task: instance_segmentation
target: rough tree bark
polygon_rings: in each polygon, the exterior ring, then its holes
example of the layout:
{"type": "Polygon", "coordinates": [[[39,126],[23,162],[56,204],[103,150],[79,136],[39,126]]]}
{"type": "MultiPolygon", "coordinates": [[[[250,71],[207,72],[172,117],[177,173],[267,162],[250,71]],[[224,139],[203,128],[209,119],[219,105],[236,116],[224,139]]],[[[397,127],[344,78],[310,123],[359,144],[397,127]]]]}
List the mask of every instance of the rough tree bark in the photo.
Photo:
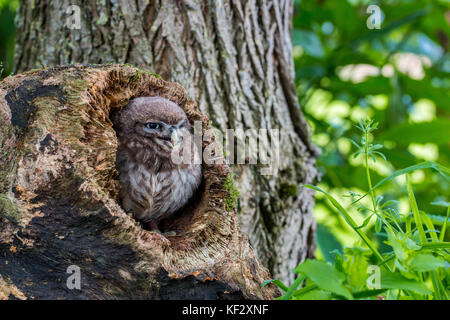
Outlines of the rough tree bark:
{"type": "Polygon", "coordinates": [[[314,158],[315,150],[310,141],[308,127],[299,107],[295,88],[290,36],[293,5],[292,0],[224,0],[204,1],[200,0],[72,1],[35,0],[31,4],[24,0],[19,10],[17,22],[16,71],[73,63],[130,63],[161,75],[163,79],[179,82],[212,121],[213,126],[223,131],[227,128],[241,129],[282,128],[286,131],[281,137],[280,170],[271,176],[262,176],[255,166],[232,166],[238,175],[237,182],[241,193],[238,211],[241,225],[264,264],[269,267],[273,277],[289,281],[293,278],[292,269],[313,252],[315,224],[312,215],[313,193],[299,186],[303,183],[312,183],[317,177],[314,158]],[[76,11],[67,10],[72,4],[80,7],[80,29],[67,28],[66,22],[76,22],[76,11]]]}
{"type": "Polygon", "coordinates": [[[115,165],[117,140],[110,116],[112,111],[125,106],[132,97],[158,95],[172,100],[184,109],[190,121],[202,121],[204,134],[203,149],[214,141],[214,136],[206,134],[209,122],[179,84],[167,82],[151,74],[130,66],[112,65],[108,66],[70,66],[30,72],[10,77],[0,83],[0,145],[2,152],[0,161],[0,298],[71,299],[125,299],[129,298],[172,299],[271,299],[278,293],[273,285],[261,287],[263,281],[270,278],[269,272],[258,260],[246,237],[241,234],[235,210],[226,204],[233,195],[229,167],[225,164],[203,164],[203,184],[188,206],[174,218],[164,223],[171,230],[179,230],[176,236],[166,238],[159,233],[145,230],[117,204],[118,183],[115,165]],[[81,271],[81,290],[66,287],[67,271],[72,264],[81,271]]]}

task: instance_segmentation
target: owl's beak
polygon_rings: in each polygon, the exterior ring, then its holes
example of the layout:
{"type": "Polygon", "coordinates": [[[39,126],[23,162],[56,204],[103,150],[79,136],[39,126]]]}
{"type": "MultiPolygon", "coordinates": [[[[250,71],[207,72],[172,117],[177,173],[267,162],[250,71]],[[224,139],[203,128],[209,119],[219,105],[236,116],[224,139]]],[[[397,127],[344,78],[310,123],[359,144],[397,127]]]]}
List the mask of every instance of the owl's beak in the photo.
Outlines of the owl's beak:
{"type": "Polygon", "coordinates": [[[180,138],[179,133],[177,129],[175,129],[174,131],[173,129],[171,136],[169,145],[172,149],[173,148],[180,142],[180,138]]]}

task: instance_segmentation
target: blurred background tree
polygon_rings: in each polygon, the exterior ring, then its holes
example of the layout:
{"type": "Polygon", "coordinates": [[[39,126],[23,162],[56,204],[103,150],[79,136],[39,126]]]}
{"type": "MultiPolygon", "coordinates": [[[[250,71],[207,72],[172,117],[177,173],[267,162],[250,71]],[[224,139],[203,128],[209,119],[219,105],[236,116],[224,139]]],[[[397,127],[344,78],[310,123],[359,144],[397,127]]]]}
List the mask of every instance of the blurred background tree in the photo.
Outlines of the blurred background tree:
{"type": "MultiPolygon", "coordinates": [[[[380,1],[356,0],[295,0],[295,12],[292,38],[293,42],[297,89],[300,103],[313,129],[313,140],[323,151],[317,163],[322,174],[320,187],[339,197],[351,191],[362,194],[367,187],[363,168],[359,159],[353,159],[351,155],[355,150],[348,138],[358,139],[358,132],[354,125],[362,118],[370,117],[379,122],[379,129],[375,133],[375,141],[384,144],[383,152],[389,161],[376,161],[373,177],[375,183],[393,171],[426,160],[436,161],[446,166],[450,166],[450,2],[446,0],[402,0],[380,1]],[[365,11],[370,4],[378,5],[381,10],[381,29],[369,29],[366,24],[370,14],[365,11]]],[[[319,224],[317,232],[318,249],[316,255],[327,260],[332,260],[332,250],[354,245],[358,239],[339,216],[321,196],[317,194],[315,216],[319,224]]],[[[445,208],[430,204],[438,200],[450,201],[450,184],[439,175],[427,170],[416,172],[412,177],[419,206],[439,220],[445,213],[445,208]]],[[[14,17],[18,4],[17,0],[0,0],[0,60],[4,63],[2,77],[11,73],[13,65],[14,45],[14,17]]],[[[399,200],[398,209],[403,214],[410,212],[403,179],[399,179],[395,183],[385,184],[383,191],[386,200],[394,199],[399,200]]],[[[382,251],[385,235],[375,233],[373,226],[369,226],[382,251]]],[[[363,211],[357,219],[361,223],[365,217],[363,211]]]]}

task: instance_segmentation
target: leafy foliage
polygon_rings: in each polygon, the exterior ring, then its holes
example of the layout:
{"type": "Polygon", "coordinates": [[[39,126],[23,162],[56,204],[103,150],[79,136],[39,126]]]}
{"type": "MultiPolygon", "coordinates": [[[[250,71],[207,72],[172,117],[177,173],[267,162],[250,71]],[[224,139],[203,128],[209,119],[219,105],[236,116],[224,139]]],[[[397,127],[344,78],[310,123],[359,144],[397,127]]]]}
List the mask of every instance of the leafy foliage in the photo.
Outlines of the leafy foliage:
{"type": "MultiPolygon", "coordinates": [[[[373,199],[378,207],[387,203],[385,212],[393,217],[400,212],[411,211],[405,180],[400,177],[384,180],[395,172],[395,168],[412,168],[410,181],[416,200],[434,223],[442,223],[446,215],[446,207],[431,204],[450,199],[450,183],[439,170],[426,170],[438,164],[450,167],[450,59],[449,46],[450,24],[450,5],[448,1],[417,0],[376,1],[354,0],[331,1],[297,0],[295,6],[292,38],[298,96],[304,112],[313,129],[313,142],[323,150],[317,162],[322,175],[319,187],[335,198],[347,195],[340,203],[345,207],[359,197],[368,184],[365,162],[375,160],[370,177],[383,197],[365,197],[358,202],[360,214],[353,217],[355,225],[365,230],[365,234],[382,255],[392,248],[384,243],[387,235],[383,230],[383,216],[375,214],[367,209],[373,199]],[[384,145],[366,143],[374,137],[371,130],[359,138],[359,131],[364,124],[353,125],[363,118],[375,119],[372,125],[377,124],[377,134],[384,145]],[[366,11],[369,4],[378,5],[382,13],[381,29],[367,29],[366,22],[370,15],[366,11]],[[356,149],[355,157],[351,156],[356,149]]],[[[343,215],[336,211],[324,192],[316,195],[315,217],[319,224],[317,235],[318,249],[315,255],[331,263],[335,260],[330,252],[335,249],[344,255],[343,248],[356,246],[360,238],[348,223],[343,215]]],[[[449,241],[448,227],[439,236],[444,240],[449,241]]]]}
{"type": "Polygon", "coordinates": [[[299,300],[318,299],[426,299],[449,300],[450,270],[448,263],[450,259],[450,242],[443,241],[450,210],[449,203],[441,201],[433,204],[447,208],[447,215],[441,227],[437,228],[427,213],[419,209],[410,180],[410,173],[426,168],[434,168],[446,179],[450,180],[450,169],[435,163],[429,162],[409,167],[395,172],[373,187],[371,181],[371,170],[369,159],[376,161],[376,156],[383,156],[378,150],[384,146],[371,144],[367,136],[378,127],[371,119],[359,123],[357,127],[361,132],[361,144],[354,142],[357,149],[356,156],[361,156],[365,159],[364,164],[369,191],[362,196],[350,191],[352,202],[347,209],[333,196],[319,187],[310,185],[305,186],[323,194],[335,210],[353,230],[360,240],[355,246],[346,248],[342,251],[334,250],[334,264],[318,260],[306,260],[293,270],[298,276],[290,288],[278,281],[272,281],[286,293],[278,299],[295,299],[299,300]],[[405,176],[408,198],[412,212],[400,213],[395,206],[396,202],[392,200],[384,201],[384,196],[376,195],[375,191],[387,181],[395,179],[400,176],[405,176]],[[369,238],[366,231],[371,220],[376,220],[375,227],[377,233],[384,231],[384,243],[388,249],[380,253],[376,243],[369,238]],[[361,225],[356,224],[353,211],[365,213],[366,217],[361,225]],[[366,195],[371,199],[369,207],[362,203],[366,195]]]}

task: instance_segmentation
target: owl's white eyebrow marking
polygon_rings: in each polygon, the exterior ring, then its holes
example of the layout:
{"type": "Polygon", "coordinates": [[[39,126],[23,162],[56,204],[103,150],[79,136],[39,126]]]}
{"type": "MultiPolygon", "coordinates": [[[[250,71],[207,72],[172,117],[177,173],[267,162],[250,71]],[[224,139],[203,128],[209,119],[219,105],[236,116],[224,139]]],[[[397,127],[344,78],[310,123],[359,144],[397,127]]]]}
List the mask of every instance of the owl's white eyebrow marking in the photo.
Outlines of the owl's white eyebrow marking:
{"type": "Polygon", "coordinates": [[[180,128],[182,124],[183,125],[187,120],[184,120],[180,121],[180,122],[176,124],[176,128],[180,128]]]}

